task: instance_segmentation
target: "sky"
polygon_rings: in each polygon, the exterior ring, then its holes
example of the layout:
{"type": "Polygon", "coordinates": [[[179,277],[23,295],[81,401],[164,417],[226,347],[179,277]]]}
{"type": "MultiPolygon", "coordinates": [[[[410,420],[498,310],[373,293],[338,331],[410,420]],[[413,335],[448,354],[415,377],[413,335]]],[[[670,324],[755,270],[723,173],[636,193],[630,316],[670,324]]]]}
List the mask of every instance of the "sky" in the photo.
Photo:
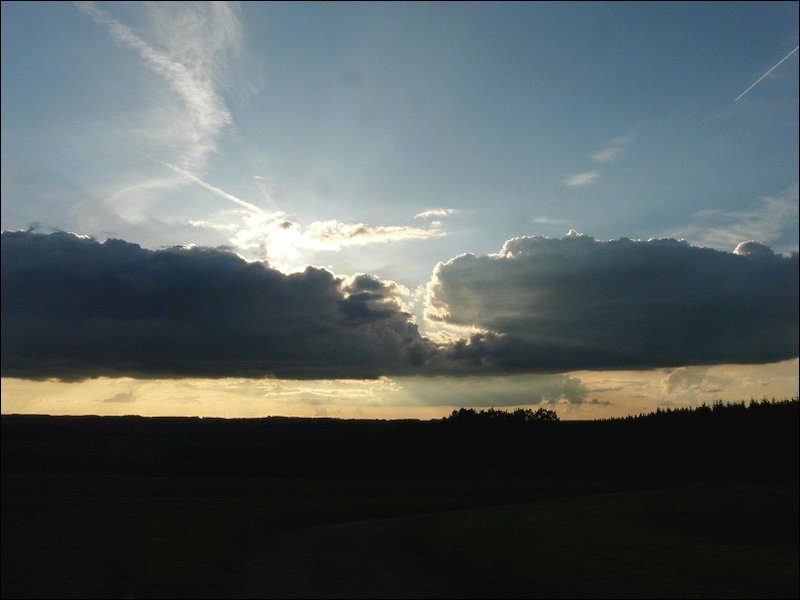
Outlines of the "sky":
{"type": "Polygon", "coordinates": [[[663,407],[798,394],[798,4],[793,2],[723,3],[341,3],[3,2],[2,11],[2,413],[437,418],[459,407],[550,407],[569,420],[638,414],[663,407]]]}

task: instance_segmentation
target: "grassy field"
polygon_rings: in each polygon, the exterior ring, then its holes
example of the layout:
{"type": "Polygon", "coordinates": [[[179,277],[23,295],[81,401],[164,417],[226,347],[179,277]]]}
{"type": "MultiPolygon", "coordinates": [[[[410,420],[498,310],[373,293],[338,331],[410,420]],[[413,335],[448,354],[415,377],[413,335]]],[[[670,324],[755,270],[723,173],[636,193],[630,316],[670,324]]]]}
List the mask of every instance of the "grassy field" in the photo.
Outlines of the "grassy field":
{"type": "Polygon", "coordinates": [[[487,597],[560,597],[789,598],[798,596],[798,499],[797,486],[735,485],[700,485],[673,489],[592,495],[419,517],[394,529],[390,534],[412,552],[469,581],[487,597]]]}
{"type": "Polygon", "coordinates": [[[19,416],[2,416],[2,551],[1,596],[11,598],[216,597],[246,556],[271,534],[318,525],[368,519],[412,517],[391,534],[411,559],[427,561],[471,583],[486,596],[798,597],[798,404],[797,400],[668,412],[609,422],[521,423],[477,419],[429,422],[292,419],[221,420],[19,416]]]}
{"type": "Polygon", "coordinates": [[[708,485],[656,490],[605,493],[596,485],[545,484],[513,478],[467,478],[315,479],[8,475],[4,479],[2,509],[2,593],[4,597],[209,597],[226,581],[247,551],[270,533],[324,523],[379,517],[418,515],[391,534],[413,554],[470,580],[488,596],[547,597],[796,597],[798,592],[797,487],[790,485],[708,485]]]}
{"type": "Polygon", "coordinates": [[[205,597],[227,578],[249,549],[268,534],[312,525],[359,519],[408,515],[556,496],[593,488],[592,483],[574,487],[513,478],[416,478],[358,479],[225,477],[177,477],[30,475],[5,474],[3,478],[2,519],[2,596],[12,597],[205,597]]]}

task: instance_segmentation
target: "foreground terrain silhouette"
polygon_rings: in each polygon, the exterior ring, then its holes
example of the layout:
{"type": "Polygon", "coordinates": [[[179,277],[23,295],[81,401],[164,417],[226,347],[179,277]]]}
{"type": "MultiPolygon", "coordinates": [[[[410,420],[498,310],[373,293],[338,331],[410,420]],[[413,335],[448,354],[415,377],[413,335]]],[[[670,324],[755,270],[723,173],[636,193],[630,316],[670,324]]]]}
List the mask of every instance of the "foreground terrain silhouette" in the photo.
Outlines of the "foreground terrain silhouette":
{"type": "MultiPolygon", "coordinates": [[[[710,406],[606,421],[562,422],[523,412],[461,410],[439,421],[384,421],[276,418],[235,420],[174,418],[2,416],[2,597],[195,597],[253,595],[343,597],[434,597],[654,595],[669,588],[675,597],[697,595],[755,597],[797,595],[798,401],[794,399],[710,406]],[[258,557],[283,555],[282,588],[258,588],[258,557]],[[373,583],[357,565],[365,556],[373,558],[373,583]],[[602,573],[586,568],[602,557],[602,573]],[[625,565],[643,561],[641,570],[629,571],[625,565]],[[673,555],[692,557],[675,563],[673,555]]],[[[270,586],[281,583],[272,573],[270,586]]]]}

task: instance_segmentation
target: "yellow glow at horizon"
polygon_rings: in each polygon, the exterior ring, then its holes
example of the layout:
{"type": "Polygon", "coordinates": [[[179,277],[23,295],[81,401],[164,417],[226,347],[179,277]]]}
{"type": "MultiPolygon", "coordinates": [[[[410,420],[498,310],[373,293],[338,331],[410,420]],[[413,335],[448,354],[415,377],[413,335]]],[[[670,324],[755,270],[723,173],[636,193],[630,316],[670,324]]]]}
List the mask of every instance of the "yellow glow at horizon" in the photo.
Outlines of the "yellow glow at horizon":
{"type": "MultiPolygon", "coordinates": [[[[4,414],[187,416],[238,418],[277,416],[359,418],[439,418],[464,405],[457,402],[461,391],[476,389],[486,397],[485,407],[537,407],[535,403],[517,404],[503,400],[523,397],[528,386],[535,386],[536,374],[487,377],[419,377],[364,380],[190,379],[162,379],[100,378],[71,383],[54,380],[34,381],[11,378],[2,378],[0,408],[4,414]]],[[[766,396],[780,398],[798,395],[798,358],[768,365],[725,365],[641,371],[578,371],[565,374],[581,380],[587,391],[585,403],[571,404],[564,399],[548,406],[555,409],[562,419],[587,419],[620,416],[650,412],[661,406],[682,406],[713,403],[716,399],[731,402],[766,396]]]]}

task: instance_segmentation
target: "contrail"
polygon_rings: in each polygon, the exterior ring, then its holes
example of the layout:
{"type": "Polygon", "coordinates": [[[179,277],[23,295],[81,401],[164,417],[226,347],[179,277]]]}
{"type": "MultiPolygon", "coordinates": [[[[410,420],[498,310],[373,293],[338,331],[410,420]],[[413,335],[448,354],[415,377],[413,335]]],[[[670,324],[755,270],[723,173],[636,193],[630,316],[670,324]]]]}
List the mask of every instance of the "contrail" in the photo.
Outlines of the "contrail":
{"type": "Polygon", "coordinates": [[[770,69],[751,85],[741,94],[734,100],[737,101],[747,93],[761,81],[785,61],[800,48],[800,46],[798,46],[789,53],[770,69]]]}
{"type": "Polygon", "coordinates": [[[225,191],[204,181],[192,173],[186,170],[164,161],[158,161],[165,166],[193,182],[210,191],[220,197],[230,201],[239,205],[251,212],[257,214],[266,212],[264,210],[225,191]]]}

